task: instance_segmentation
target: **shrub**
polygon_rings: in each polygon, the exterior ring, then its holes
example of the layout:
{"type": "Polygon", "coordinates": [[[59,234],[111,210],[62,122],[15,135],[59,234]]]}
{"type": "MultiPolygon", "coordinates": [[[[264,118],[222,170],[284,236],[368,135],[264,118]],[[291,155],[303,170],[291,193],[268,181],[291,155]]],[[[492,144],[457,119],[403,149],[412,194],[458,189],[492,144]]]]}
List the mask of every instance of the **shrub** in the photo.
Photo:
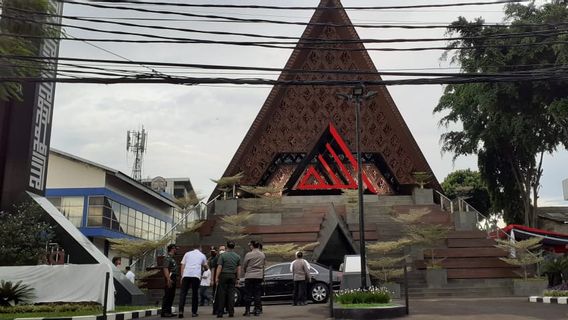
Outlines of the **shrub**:
{"type": "Polygon", "coordinates": [[[335,302],[342,304],[385,304],[391,302],[390,293],[386,288],[382,287],[371,287],[366,290],[358,289],[354,289],[340,290],[335,296],[335,302]]]}
{"type": "Polygon", "coordinates": [[[27,285],[22,284],[22,280],[14,284],[10,281],[3,281],[3,279],[0,283],[0,306],[11,306],[31,302],[35,296],[34,295],[34,289],[27,285]]]}
{"type": "Polygon", "coordinates": [[[545,290],[544,292],[544,296],[553,297],[568,297],[568,290],[545,290]]]}
{"type": "Polygon", "coordinates": [[[37,265],[39,260],[44,260],[46,244],[52,241],[55,238],[54,227],[44,220],[46,215],[39,205],[29,202],[25,202],[12,208],[9,212],[0,212],[0,226],[2,226],[2,232],[0,232],[0,266],[37,265]]]}

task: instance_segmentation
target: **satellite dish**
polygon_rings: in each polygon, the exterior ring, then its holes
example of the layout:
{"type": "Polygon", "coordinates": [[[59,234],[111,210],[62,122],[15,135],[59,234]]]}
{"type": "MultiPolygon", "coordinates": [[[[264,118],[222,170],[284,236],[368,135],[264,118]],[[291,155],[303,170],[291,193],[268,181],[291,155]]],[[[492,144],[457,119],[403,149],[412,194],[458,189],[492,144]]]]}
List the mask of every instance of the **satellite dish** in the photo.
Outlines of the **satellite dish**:
{"type": "Polygon", "coordinates": [[[151,188],[152,189],[158,192],[164,192],[166,191],[167,183],[166,179],[160,176],[158,176],[152,179],[150,184],[151,188]]]}

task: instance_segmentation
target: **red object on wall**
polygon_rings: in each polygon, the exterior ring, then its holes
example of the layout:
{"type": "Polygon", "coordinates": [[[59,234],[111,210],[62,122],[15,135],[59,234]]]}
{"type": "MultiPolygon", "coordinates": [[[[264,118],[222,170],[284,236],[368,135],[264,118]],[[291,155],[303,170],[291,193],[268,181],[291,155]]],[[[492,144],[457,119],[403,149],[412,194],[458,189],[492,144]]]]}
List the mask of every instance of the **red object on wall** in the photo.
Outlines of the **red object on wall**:
{"type": "MultiPolygon", "coordinates": [[[[357,189],[358,187],[356,180],[338,156],[338,152],[343,155],[352,167],[356,176],[358,168],[357,162],[353,155],[340,135],[333,125],[329,123],[329,131],[333,140],[330,142],[335,142],[339,147],[338,151],[334,149],[331,143],[327,142],[325,146],[329,158],[333,159],[335,165],[339,168],[339,172],[334,172],[322,153],[318,154],[316,158],[318,162],[326,171],[321,174],[314,165],[308,166],[304,174],[300,179],[296,187],[297,190],[321,190],[344,189],[357,189]],[[328,183],[324,175],[326,175],[333,183],[328,183]],[[347,183],[345,183],[338,177],[342,176],[347,183]]],[[[364,171],[362,173],[362,179],[365,187],[372,193],[377,193],[364,171]]]]}

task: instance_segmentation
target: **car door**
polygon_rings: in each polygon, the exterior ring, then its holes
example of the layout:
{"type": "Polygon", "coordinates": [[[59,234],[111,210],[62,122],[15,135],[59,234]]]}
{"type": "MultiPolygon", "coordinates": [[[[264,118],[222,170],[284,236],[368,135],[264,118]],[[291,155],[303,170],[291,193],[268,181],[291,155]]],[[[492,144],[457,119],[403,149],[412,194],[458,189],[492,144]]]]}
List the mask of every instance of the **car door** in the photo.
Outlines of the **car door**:
{"type": "Polygon", "coordinates": [[[263,289],[264,287],[264,296],[277,296],[289,294],[288,289],[289,285],[288,282],[291,282],[291,274],[289,270],[290,263],[285,263],[281,264],[278,264],[270,267],[265,270],[265,275],[263,289]]]}

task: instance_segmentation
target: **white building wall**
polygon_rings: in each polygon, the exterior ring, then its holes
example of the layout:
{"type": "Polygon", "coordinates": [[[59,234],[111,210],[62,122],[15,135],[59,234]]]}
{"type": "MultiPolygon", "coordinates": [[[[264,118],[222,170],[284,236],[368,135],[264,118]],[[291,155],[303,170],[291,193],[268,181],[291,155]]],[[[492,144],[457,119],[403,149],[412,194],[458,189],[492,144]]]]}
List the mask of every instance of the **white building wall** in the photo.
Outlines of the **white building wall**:
{"type": "Polygon", "coordinates": [[[82,162],[75,161],[61,156],[53,152],[50,152],[49,159],[47,179],[47,188],[51,189],[60,188],[100,188],[105,186],[105,171],[101,169],[82,162]]]}

